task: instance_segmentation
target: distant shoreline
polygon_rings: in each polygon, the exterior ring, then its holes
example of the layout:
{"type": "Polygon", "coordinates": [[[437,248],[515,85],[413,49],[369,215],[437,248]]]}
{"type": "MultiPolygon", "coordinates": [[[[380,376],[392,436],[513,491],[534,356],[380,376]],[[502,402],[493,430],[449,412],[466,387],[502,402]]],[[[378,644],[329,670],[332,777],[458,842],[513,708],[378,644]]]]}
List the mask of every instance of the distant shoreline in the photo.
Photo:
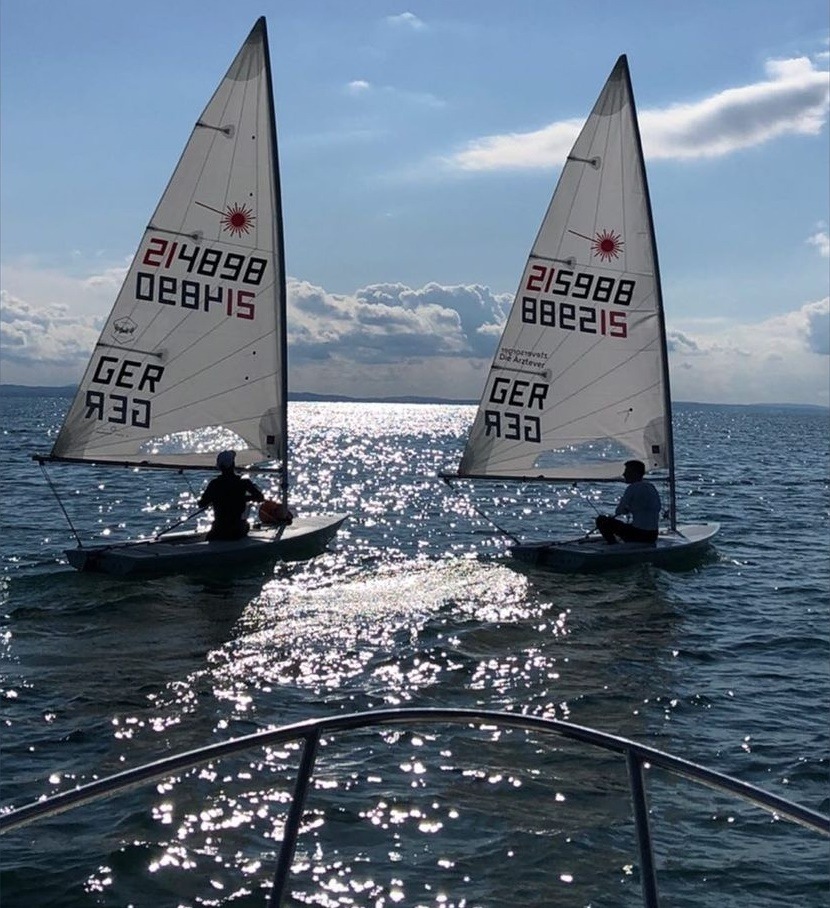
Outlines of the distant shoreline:
{"type": "MultiPolygon", "coordinates": [[[[357,397],[329,394],[320,394],[309,392],[288,392],[288,401],[306,402],[388,403],[406,403],[456,405],[477,405],[479,400],[449,399],[421,396],[394,396],[379,398],[357,397]]],[[[32,386],[0,383],[0,397],[51,397],[68,398],[74,396],[77,390],[76,385],[58,386],[32,386]]]]}
{"type": "MultiPolygon", "coordinates": [[[[288,401],[301,402],[387,403],[396,404],[478,405],[478,399],[451,399],[423,396],[355,397],[307,392],[289,392],[288,401]]],[[[60,386],[32,386],[0,383],[0,397],[57,397],[64,398],[73,397],[78,387],[74,385],[60,386]]],[[[772,403],[706,403],[690,401],[675,401],[674,405],[715,408],[767,408],[818,411],[826,411],[830,410],[827,406],[814,404],[772,403]]]]}

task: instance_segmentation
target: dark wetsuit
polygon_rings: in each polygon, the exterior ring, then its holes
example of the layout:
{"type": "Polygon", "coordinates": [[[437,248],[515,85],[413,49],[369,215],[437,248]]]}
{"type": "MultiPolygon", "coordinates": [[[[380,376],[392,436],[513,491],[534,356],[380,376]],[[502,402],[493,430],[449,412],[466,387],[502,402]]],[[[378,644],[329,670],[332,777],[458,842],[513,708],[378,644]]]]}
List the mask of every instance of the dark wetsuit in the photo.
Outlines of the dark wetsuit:
{"type": "Polygon", "coordinates": [[[249,528],[244,516],[249,501],[264,501],[264,496],[254,483],[237,475],[231,471],[223,471],[221,475],[211,480],[198,502],[200,507],[213,506],[214,520],[207,536],[208,540],[232,540],[242,538],[247,535],[249,528]]]}

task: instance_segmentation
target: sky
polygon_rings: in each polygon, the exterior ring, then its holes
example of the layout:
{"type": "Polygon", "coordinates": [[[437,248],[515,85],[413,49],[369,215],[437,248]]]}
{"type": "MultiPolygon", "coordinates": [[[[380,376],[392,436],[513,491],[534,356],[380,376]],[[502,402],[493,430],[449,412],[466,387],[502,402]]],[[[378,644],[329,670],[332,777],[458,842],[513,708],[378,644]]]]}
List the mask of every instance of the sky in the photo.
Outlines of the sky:
{"type": "Polygon", "coordinates": [[[290,389],[325,394],[478,399],[504,319],[566,155],[619,55],[627,53],[641,125],[662,274],[674,399],[701,402],[830,404],[830,77],[830,16],[826,0],[727,0],[570,3],[558,0],[351,0],[143,0],[142,4],[105,0],[0,0],[0,381],[33,385],[69,384],[78,381],[142,233],[197,118],[259,14],[268,20],[279,141],[289,293],[290,389]]]}

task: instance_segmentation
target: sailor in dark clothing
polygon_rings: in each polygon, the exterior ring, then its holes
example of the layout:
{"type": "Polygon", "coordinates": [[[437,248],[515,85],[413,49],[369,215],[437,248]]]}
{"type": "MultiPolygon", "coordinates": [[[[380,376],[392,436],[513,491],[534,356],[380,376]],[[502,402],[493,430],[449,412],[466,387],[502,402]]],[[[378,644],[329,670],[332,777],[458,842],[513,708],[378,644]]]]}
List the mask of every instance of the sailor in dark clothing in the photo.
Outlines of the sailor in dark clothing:
{"type": "Polygon", "coordinates": [[[233,540],[243,538],[248,534],[249,528],[245,515],[249,501],[260,502],[264,500],[263,494],[254,483],[237,475],[235,471],[235,451],[223,451],[217,457],[217,467],[222,473],[210,482],[198,502],[199,507],[213,506],[214,521],[207,535],[207,540],[233,540]]]}
{"type": "Polygon", "coordinates": [[[613,517],[601,515],[596,518],[596,526],[607,543],[614,544],[620,539],[624,542],[654,543],[658,540],[661,503],[659,494],[654,486],[644,478],[646,470],[644,462],[637,460],[625,461],[623,478],[628,486],[617,507],[613,517]],[[631,521],[627,522],[617,519],[622,515],[631,515],[631,521]]]}

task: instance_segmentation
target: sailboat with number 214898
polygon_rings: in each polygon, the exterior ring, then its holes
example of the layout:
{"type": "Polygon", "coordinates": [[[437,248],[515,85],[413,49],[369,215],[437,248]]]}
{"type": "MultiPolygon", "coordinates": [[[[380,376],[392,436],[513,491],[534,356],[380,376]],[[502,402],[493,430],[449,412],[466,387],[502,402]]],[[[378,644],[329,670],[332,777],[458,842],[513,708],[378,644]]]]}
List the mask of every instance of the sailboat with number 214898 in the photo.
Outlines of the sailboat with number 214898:
{"type": "Polygon", "coordinates": [[[109,545],[84,545],[76,532],[79,547],[66,551],[70,564],[80,570],[125,575],[165,574],[203,570],[228,570],[261,560],[303,560],[321,553],[340,527],[346,515],[288,517],[288,461],[286,285],[280,187],[270,63],[265,19],[260,17],[199,118],[147,228],[50,454],[34,456],[42,465],[54,462],[183,470],[213,469],[219,449],[236,448],[236,466],[276,471],[280,477],[279,523],[255,526],[243,539],[210,540],[204,532],[159,533],[153,538],[109,545]]]}

